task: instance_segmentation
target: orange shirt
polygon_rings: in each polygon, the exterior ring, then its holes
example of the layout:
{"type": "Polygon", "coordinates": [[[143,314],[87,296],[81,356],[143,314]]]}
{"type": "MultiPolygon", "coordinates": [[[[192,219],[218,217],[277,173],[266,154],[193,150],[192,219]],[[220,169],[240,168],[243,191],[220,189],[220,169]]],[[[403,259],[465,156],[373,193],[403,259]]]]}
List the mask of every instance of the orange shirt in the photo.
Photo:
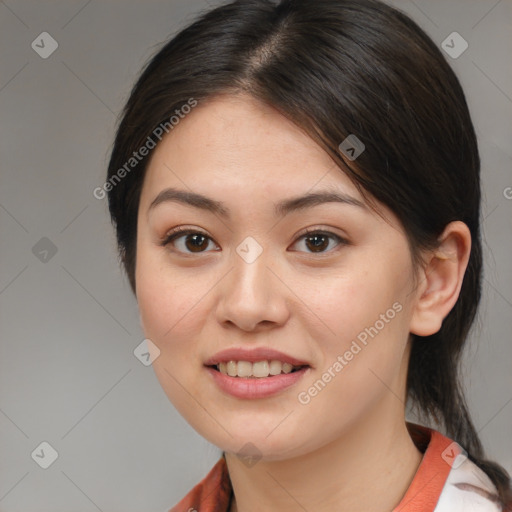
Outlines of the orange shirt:
{"type": "MultiPolygon", "coordinates": [[[[421,463],[408,489],[399,504],[395,507],[394,512],[504,512],[498,501],[496,488],[486,474],[466,457],[464,450],[456,443],[435,430],[411,423],[407,423],[410,434],[417,447],[424,455],[421,463]]],[[[223,455],[203,480],[199,483],[178,503],[168,512],[228,512],[233,493],[226,462],[223,455]]]]}

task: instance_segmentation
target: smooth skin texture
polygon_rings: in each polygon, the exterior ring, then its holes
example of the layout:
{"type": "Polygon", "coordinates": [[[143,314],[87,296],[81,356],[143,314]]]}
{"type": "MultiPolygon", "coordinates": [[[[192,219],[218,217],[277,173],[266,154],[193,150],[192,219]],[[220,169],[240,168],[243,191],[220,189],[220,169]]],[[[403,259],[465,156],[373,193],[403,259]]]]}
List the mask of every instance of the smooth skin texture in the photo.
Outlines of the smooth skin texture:
{"type": "Polygon", "coordinates": [[[274,203],[321,190],[337,191],[365,203],[355,186],[318,145],[284,116],[246,95],[221,95],[200,104],[156,146],[147,170],[139,205],[136,271],[136,292],[144,333],[161,351],[152,366],[167,396],[189,424],[203,437],[225,451],[235,497],[231,512],[318,510],[323,511],[388,511],[398,504],[411,482],[422,458],[405,427],[405,387],[411,332],[421,335],[435,333],[457,300],[471,245],[469,230],[461,221],[447,225],[436,251],[424,254],[425,265],[414,270],[406,236],[398,220],[384,205],[379,205],[384,218],[367,206],[330,202],[280,216],[274,215],[274,203]],[[309,362],[311,369],[297,385],[263,399],[244,400],[222,393],[202,364],[217,352],[230,347],[264,347],[268,346],[309,362]],[[397,301],[403,308],[306,406],[300,403],[297,395],[314,384],[346,352],[357,335],[374,324],[397,301]],[[231,218],[176,202],[164,202],[150,210],[151,201],[166,187],[199,193],[223,203],[231,218]],[[250,265],[236,253],[236,247],[249,235],[264,249],[261,255],[250,265]],[[235,454],[250,441],[263,457],[249,468],[235,454]],[[170,230],[180,226],[202,233],[206,238],[182,235],[165,247],[160,244],[170,230]],[[333,234],[316,240],[302,236],[307,228],[333,234]]]}

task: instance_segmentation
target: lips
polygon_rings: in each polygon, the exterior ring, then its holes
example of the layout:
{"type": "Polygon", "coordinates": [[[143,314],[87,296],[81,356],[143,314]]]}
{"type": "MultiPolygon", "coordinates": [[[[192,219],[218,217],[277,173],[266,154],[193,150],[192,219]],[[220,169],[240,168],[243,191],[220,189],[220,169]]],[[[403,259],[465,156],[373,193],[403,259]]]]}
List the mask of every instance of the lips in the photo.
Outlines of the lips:
{"type": "MultiPolygon", "coordinates": [[[[273,396],[295,385],[312,370],[311,365],[306,361],[268,347],[262,347],[250,349],[233,347],[219,352],[205,361],[204,365],[213,382],[220,391],[239,399],[259,399],[273,396]],[[278,365],[273,362],[279,362],[290,371],[293,366],[293,371],[279,373],[274,375],[274,370],[267,376],[262,375],[258,377],[253,375],[248,377],[248,365],[261,366],[263,362],[269,362],[270,366],[276,369],[278,365]],[[227,375],[225,369],[230,366],[232,375],[235,365],[237,376],[227,375]],[[247,376],[240,376],[240,364],[242,366],[241,374],[247,376]],[[218,367],[222,366],[224,371],[220,371],[218,367]]],[[[257,374],[263,373],[259,367],[257,374]]]]}
{"type": "Polygon", "coordinates": [[[232,377],[224,374],[210,367],[206,367],[206,371],[217,389],[226,394],[238,399],[247,400],[262,399],[271,397],[290,389],[295,386],[311,371],[311,367],[304,366],[299,370],[287,374],[283,374],[261,378],[254,378],[232,377]]]}
{"type": "Polygon", "coordinates": [[[283,363],[288,363],[295,367],[302,366],[310,366],[308,362],[299,359],[279,351],[266,347],[262,347],[251,349],[243,348],[234,348],[226,349],[217,353],[204,362],[204,366],[217,366],[220,362],[239,361],[247,361],[252,363],[267,360],[277,360],[283,363]]]}

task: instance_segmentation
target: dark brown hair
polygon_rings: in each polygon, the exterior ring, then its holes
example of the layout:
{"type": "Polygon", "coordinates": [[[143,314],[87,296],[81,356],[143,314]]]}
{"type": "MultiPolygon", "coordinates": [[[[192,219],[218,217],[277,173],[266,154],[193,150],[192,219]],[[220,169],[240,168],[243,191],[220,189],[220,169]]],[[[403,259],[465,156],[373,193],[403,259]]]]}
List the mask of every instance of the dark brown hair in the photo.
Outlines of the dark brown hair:
{"type": "MultiPolygon", "coordinates": [[[[491,476],[504,502],[510,499],[510,480],[506,471],[496,463],[484,459],[483,448],[469,414],[459,379],[460,357],[481,296],[482,259],[479,222],[480,210],[480,161],[475,132],[461,85],[436,44],[405,14],[377,0],[237,0],[208,11],[165,44],[148,63],[134,87],[122,113],[106,177],[110,181],[155,130],[192,98],[200,102],[221,93],[245,92],[277,109],[317,141],[364,194],[368,194],[390,208],[401,219],[415,259],[421,249],[435,247],[438,237],[449,222],[459,219],[468,225],[472,238],[471,255],[458,300],[437,334],[426,337],[413,336],[407,383],[408,398],[426,420],[430,419],[467,450],[469,457],[491,476]],[[338,146],[351,133],[365,143],[365,150],[354,162],[344,157],[338,146]]],[[[149,154],[109,190],[108,198],[111,217],[116,230],[119,254],[134,294],[138,205],[149,154]]]]}

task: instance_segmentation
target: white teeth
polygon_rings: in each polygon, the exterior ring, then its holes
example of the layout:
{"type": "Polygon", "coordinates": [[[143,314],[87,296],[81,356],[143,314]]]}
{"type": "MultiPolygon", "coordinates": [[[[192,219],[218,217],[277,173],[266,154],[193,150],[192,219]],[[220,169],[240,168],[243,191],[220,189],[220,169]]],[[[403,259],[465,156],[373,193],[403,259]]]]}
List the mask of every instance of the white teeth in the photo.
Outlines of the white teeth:
{"type": "Polygon", "coordinates": [[[282,364],[280,361],[276,360],[272,360],[270,363],[270,367],[269,369],[270,375],[277,375],[281,373],[282,368],[282,364]]]}
{"type": "Polygon", "coordinates": [[[233,377],[237,376],[237,363],[234,361],[229,361],[227,364],[227,373],[228,375],[233,377]]]}
{"type": "Polygon", "coordinates": [[[234,377],[245,377],[264,378],[270,376],[278,375],[282,373],[286,374],[291,373],[293,369],[297,369],[301,367],[295,367],[288,362],[283,363],[278,360],[274,360],[268,361],[264,360],[253,363],[246,361],[234,361],[222,362],[217,365],[217,369],[222,373],[234,377]]]}
{"type": "Polygon", "coordinates": [[[253,366],[250,362],[244,361],[239,361],[237,364],[237,375],[240,377],[248,377],[252,375],[252,366],[253,366]]]}
{"type": "MultiPolygon", "coordinates": [[[[252,364],[252,375],[255,377],[268,377],[270,372],[269,369],[269,365],[268,361],[260,361],[262,362],[257,362],[252,364]]],[[[242,363],[242,362],[238,362],[239,368],[242,363]]]]}

